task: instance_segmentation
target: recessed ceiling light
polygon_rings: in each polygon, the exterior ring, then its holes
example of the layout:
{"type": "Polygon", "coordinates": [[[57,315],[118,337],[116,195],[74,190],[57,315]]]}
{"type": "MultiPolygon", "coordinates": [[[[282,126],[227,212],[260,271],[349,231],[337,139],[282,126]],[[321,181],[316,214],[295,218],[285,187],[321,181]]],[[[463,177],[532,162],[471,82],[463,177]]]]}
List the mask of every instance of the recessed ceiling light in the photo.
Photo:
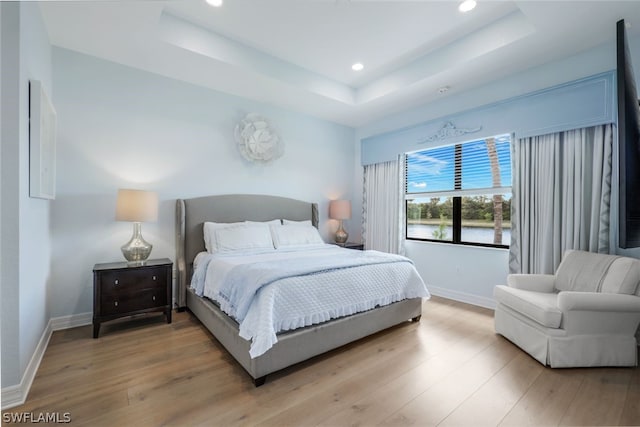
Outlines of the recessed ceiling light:
{"type": "Polygon", "coordinates": [[[355,71],[361,71],[364,67],[362,63],[356,63],[352,65],[352,69],[355,71]]]}
{"type": "Polygon", "coordinates": [[[210,5],[215,7],[219,7],[222,6],[223,2],[223,0],[206,0],[206,2],[210,5]]]}
{"type": "Polygon", "coordinates": [[[467,12],[473,10],[476,6],[477,4],[475,0],[464,0],[459,6],[459,11],[462,12],[467,12]]]}

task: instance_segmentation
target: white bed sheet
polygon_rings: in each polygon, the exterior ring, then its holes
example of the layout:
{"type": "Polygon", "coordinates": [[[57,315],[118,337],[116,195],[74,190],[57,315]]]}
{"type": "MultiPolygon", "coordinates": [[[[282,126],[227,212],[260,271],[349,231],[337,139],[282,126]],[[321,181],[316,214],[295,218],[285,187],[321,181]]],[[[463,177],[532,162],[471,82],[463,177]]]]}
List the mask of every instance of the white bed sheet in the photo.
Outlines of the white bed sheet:
{"type": "MultiPolygon", "coordinates": [[[[246,316],[239,324],[240,336],[251,341],[250,355],[253,359],[264,353],[277,342],[277,333],[324,322],[409,298],[430,298],[427,288],[411,262],[399,262],[390,264],[378,264],[328,271],[322,273],[282,279],[261,288],[254,297],[246,316]]],[[[329,254],[339,254],[343,251],[352,251],[332,245],[321,245],[303,250],[281,251],[270,251],[266,253],[249,253],[226,255],[199,254],[194,261],[194,277],[191,285],[199,295],[215,300],[221,284],[230,270],[237,265],[256,262],[266,262],[286,259],[294,263],[297,259],[329,254]]]]}

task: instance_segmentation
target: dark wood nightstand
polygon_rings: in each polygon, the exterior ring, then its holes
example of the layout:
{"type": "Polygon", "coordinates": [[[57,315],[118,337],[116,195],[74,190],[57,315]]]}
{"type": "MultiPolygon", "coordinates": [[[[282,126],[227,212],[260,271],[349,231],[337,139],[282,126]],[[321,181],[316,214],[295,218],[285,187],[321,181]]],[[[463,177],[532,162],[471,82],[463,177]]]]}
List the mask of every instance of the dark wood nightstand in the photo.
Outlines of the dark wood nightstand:
{"type": "Polygon", "coordinates": [[[343,245],[340,245],[343,247],[349,249],[360,250],[364,250],[364,244],[360,243],[347,242],[343,245]]]}
{"type": "Polygon", "coordinates": [[[94,278],[93,339],[98,337],[101,323],[119,318],[148,312],[161,311],[166,315],[167,323],[171,323],[172,281],[172,263],[170,259],[165,258],[145,261],[144,265],[132,266],[125,262],[97,264],[93,268],[94,278]]]}

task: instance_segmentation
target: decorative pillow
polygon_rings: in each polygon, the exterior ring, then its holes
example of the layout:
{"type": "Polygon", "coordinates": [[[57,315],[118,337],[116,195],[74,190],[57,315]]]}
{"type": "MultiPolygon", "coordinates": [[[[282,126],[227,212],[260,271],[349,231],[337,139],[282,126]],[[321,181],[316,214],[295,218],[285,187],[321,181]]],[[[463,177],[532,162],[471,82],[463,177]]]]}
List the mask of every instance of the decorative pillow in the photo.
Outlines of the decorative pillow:
{"type": "Polygon", "coordinates": [[[285,219],[283,219],[282,222],[283,225],[301,225],[312,226],[312,224],[311,220],[296,221],[285,219]]]}
{"type": "Polygon", "coordinates": [[[225,253],[250,250],[273,250],[274,246],[268,224],[252,223],[254,224],[248,223],[230,227],[221,227],[214,230],[213,237],[211,241],[212,247],[211,253],[225,253]]]}
{"type": "Polygon", "coordinates": [[[317,229],[310,225],[291,225],[271,225],[270,227],[274,245],[276,249],[288,247],[324,244],[324,243],[317,229]]]}

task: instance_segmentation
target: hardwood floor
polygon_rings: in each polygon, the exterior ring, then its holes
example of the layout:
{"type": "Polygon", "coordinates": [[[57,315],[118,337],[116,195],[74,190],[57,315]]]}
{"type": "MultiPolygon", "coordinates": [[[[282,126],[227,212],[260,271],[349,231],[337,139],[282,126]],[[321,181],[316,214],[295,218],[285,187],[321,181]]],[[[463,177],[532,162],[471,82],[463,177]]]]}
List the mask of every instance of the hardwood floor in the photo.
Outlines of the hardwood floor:
{"type": "Polygon", "coordinates": [[[249,377],[190,313],[176,313],[172,324],[164,324],[164,317],[151,315],[130,321],[104,324],[99,340],[93,340],[90,326],[54,332],[25,405],[11,409],[6,413],[69,413],[72,425],[110,426],[203,425],[343,426],[374,425],[501,425],[640,425],[640,368],[547,369],[493,331],[493,311],[434,297],[424,303],[422,321],[398,326],[268,377],[265,386],[254,388],[249,377]]]}

